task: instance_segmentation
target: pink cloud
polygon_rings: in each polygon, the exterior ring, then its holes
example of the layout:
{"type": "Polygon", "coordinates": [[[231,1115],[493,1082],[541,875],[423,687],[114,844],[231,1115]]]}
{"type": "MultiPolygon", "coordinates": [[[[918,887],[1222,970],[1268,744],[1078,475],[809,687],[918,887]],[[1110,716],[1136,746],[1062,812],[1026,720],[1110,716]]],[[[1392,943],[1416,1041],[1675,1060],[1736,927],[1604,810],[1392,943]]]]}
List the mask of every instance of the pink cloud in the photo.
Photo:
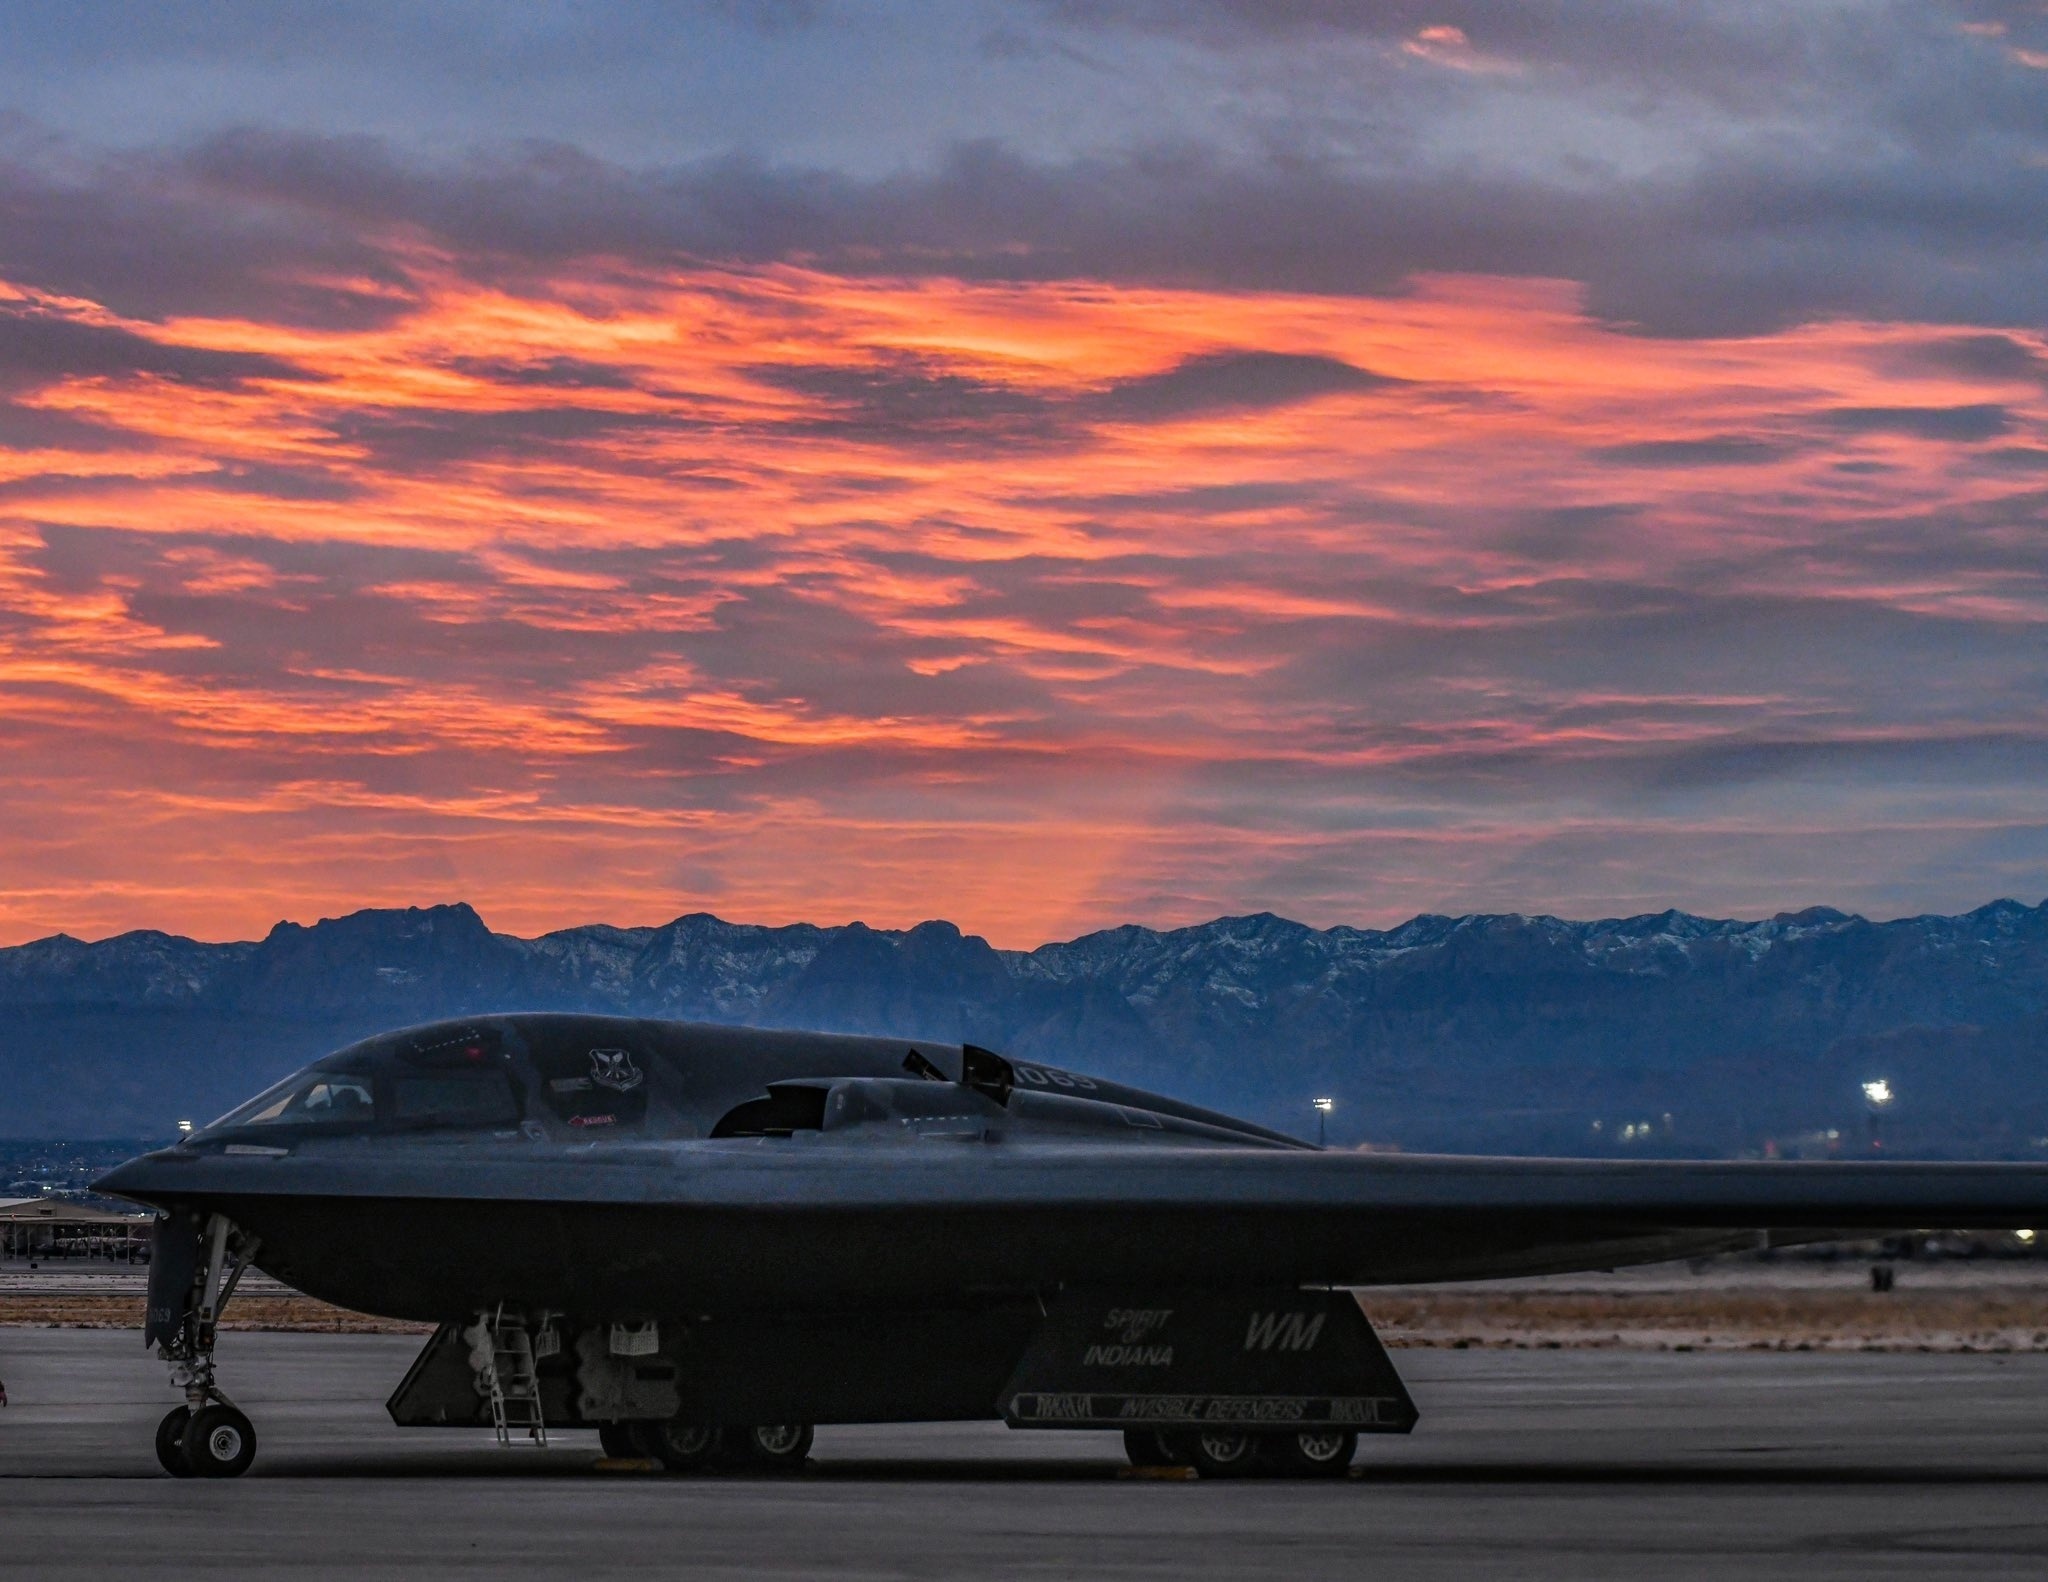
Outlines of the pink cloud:
{"type": "Polygon", "coordinates": [[[11,829],[0,938],[149,924],[214,935],[255,933],[277,916],[459,893],[504,926],[659,919],[699,904],[761,920],[951,916],[1007,944],[1104,923],[1271,905],[1326,923],[1477,904],[1597,908],[1638,899],[1736,911],[1804,900],[1965,904],[2029,871],[2045,840],[2030,791],[2046,741],[2034,637],[2044,616],[2036,474],[2020,463],[2048,424],[2048,351],[2035,336],[1844,320],[1745,338],[1668,340],[1598,324],[1570,283],[1467,275],[1425,279],[1402,298],[847,277],[793,267],[577,272],[490,287],[421,253],[409,313],[328,327],[188,314],[154,323],[18,289],[21,310],[89,328],[75,363],[49,357],[9,397],[42,424],[0,455],[0,806],[11,829]],[[1893,892],[1855,878],[1874,833],[1944,877],[1893,892]]]}

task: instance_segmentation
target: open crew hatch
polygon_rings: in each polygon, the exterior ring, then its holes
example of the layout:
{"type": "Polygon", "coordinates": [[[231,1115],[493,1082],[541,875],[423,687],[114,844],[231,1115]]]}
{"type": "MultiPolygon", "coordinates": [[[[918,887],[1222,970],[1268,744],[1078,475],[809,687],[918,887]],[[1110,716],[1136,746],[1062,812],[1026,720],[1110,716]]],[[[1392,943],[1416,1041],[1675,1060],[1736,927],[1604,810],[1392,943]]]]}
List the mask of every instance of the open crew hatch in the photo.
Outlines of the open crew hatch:
{"type": "Polygon", "coordinates": [[[881,1126],[905,1137],[1004,1139],[1020,1127],[1037,1136],[1135,1141],[1223,1143],[1235,1146],[1273,1147],[1265,1138],[1229,1132],[1209,1124],[1106,1099],[1006,1085],[956,1083],[926,1070],[928,1063],[914,1051],[905,1065],[911,1076],[796,1079],[768,1084],[766,1092],[729,1108],[709,1130],[711,1139],[780,1138],[881,1126]]]}

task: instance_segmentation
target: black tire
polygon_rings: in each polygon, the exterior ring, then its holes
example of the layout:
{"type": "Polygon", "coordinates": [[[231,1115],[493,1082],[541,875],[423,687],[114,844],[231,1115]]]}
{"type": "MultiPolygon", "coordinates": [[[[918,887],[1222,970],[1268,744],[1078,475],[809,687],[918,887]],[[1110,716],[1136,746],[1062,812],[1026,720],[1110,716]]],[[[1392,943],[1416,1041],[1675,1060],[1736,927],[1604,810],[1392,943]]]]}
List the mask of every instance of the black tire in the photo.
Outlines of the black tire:
{"type": "Polygon", "coordinates": [[[182,1437],[182,1453],[194,1476],[210,1478],[229,1478],[241,1475],[254,1460],[257,1439],[250,1421],[236,1408],[215,1402],[193,1413],[182,1437]]]}
{"type": "Polygon", "coordinates": [[[1342,1478],[1346,1475],[1356,1450],[1358,1436],[1354,1430],[1322,1429],[1268,1435],[1262,1448],[1268,1470],[1276,1475],[1295,1478],[1342,1478]]]}
{"type": "Polygon", "coordinates": [[[814,1429],[806,1424],[762,1425],[727,1430],[723,1437],[723,1457],[737,1467],[761,1471],[789,1472],[801,1469],[806,1462],[814,1440],[814,1429]]]}
{"type": "Polygon", "coordinates": [[[1164,1468],[1183,1464],[1167,1441],[1169,1437],[1156,1430],[1142,1429],[1124,1430],[1123,1438],[1126,1454],[1131,1466],[1141,1468],[1164,1468]]]}
{"type": "Polygon", "coordinates": [[[1243,1478],[1262,1472],[1261,1437],[1243,1430],[1215,1428],[1183,1431],[1170,1436],[1166,1443],[1179,1463],[1194,1467],[1200,1476],[1207,1478],[1243,1478]]]}
{"type": "Polygon", "coordinates": [[[714,1427],[669,1420],[635,1423],[635,1438],[641,1454],[660,1461],[669,1473],[686,1474],[704,1471],[721,1455],[721,1432],[714,1427]]]}
{"type": "Polygon", "coordinates": [[[624,1422],[601,1423],[598,1429],[601,1449],[606,1458],[618,1460],[639,1459],[648,1454],[636,1443],[635,1424],[624,1422]]]}
{"type": "Polygon", "coordinates": [[[155,1433],[155,1451],[160,1464],[172,1477],[187,1478],[194,1475],[192,1467],[185,1457],[183,1447],[184,1432],[192,1414],[189,1406],[179,1406],[172,1409],[161,1421],[155,1433]]]}

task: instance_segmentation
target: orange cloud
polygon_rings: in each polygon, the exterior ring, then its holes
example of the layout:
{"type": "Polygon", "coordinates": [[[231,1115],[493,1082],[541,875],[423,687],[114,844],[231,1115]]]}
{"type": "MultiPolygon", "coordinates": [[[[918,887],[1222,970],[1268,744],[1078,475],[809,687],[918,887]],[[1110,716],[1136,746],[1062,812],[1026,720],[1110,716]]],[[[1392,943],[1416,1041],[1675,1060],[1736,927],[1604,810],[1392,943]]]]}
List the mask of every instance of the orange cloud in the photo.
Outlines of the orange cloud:
{"type": "MultiPolygon", "coordinates": [[[[2035,740],[2041,713],[2018,657],[2044,613],[2033,523],[2048,420],[2048,351],[2037,336],[1838,321],[1747,339],[1669,341],[1598,325],[1568,282],[1444,276],[1392,299],[846,278],[788,267],[618,272],[493,289],[420,252],[414,311],[354,329],[187,317],[151,324],[8,287],[0,305],[122,336],[133,370],[61,372],[13,396],[27,439],[0,454],[0,789],[11,824],[0,938],[137,925],[248,935],[280,915],[461,894],[503,926],[658,919],[699,904],[762,919],[951,915],[1011,944],[1130,915],[1168,921],[1262,900],[1324,921],[1372,919],[1514,891],[1513,851],[1570,848],[1596,828],[1758,841],[1802,821],[1800,776],[1904,742],[2035,740]],[[1773,823],[1740,770],[1762,753],[1788,790],[1773,823]],[[1915,655],[1909,698],[1874,667],[1915,655]]],[[[2015,825],[1871,779],[1841,803],[1930,831],[2015,825]]],[[[1446,26],[1410,43],[1468,51],[1446,26]]]]}
{"type": "Polygon", "coordinates": [[[1413,57],[1456,70],[1477,73],[1513,72],[1520,69],[1515,62],[1482,54],[1475,50],[1465,30],[1454,25],[1439,24],[1422,27],[1402,44],[1403,52],[1413,57]]]}

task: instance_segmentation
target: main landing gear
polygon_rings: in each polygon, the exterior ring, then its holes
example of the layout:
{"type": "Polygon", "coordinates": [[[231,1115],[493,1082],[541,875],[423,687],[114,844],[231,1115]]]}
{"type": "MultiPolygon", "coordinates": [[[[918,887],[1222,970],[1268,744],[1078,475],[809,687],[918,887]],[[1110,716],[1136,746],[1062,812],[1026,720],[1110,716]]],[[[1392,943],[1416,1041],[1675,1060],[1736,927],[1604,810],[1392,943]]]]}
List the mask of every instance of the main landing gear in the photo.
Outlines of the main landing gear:
{"type": "Polygon", "coordinates": [[[742,1428],[717,1428],[671,1420],[607,1424],[600,1428],[600,1442],[608,1457],[658,1460],[668,1472],[682,1474],[719,1470],[765,1473],[797,1472],[806,1464],[815,1434],[808,1424],[765,1425],[742,1428]]]}
{"type": "Polygon", "coordinates": [[[1142,1468],[1189,1467],[1205,1478],[1279,1477],[1296,1478],[1344,1478],[1357,1447],[1357,1434],[1350,1430],[1251,1431],[1219,1428],[1183,1430],[1127,1430],[1124,1436],[1126,1451],[1133,1466],[1142,1468]]]}
{"type": "MultiPolygon", "coordinates": [[[[217,1385],[213,1355],[218,1318],[257,1251],[257,1241],[240,1233],[224,1216],[212,1215],[198,1236],[200,1253],[185,1291],[167,1293],[172,1299],[158,1344],[159,1356],[171,1364],[171,1381],[185,1396],[185,1403],[172,1409],[158,1424],[154,1445],[159,1462],[173,1477],[235,1477],[247,1470],[255,1455],[258,1439],[248,1418],[217,1385]]],[[[152,1290],[151,1333],[158,1333],[157,1292],[152,1290]]]]}

